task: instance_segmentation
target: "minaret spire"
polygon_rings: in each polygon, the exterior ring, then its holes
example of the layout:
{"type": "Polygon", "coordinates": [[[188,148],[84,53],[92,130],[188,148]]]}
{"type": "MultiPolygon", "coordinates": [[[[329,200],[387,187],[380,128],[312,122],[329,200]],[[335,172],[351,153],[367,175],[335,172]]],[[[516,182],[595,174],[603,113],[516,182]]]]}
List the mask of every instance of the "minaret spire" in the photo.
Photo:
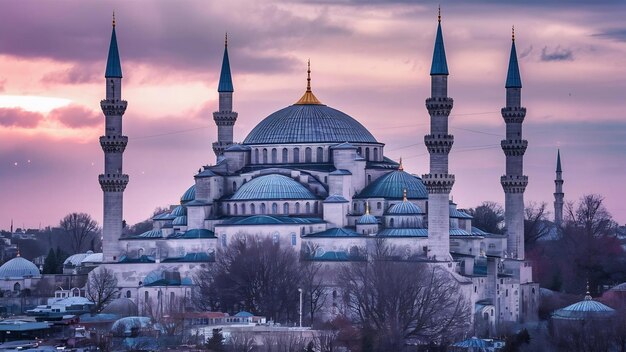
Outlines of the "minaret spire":
{"type": "Polygon", "coordinates": [[[560,153],[560,148],[557,152],[556,174],[555,183],[555,188],[554,199],[555,197],[554,206],[554,215],[555,213],[554,221],[558,231],[562,225],[563,219],[563,213],[564,199],[563,186],[562,171],[560,153]]]}
{"type": "Polygon", "coordinates": [[[224,43],[224,51],[220,77],[218,85],[219,103],[218,111],[213,113],[213,117],[218,129],[217,141],[212,144],[213,150],[218,160],[221,160],[224,150],[233,144],[233,133],[234,125],[238,117],[238,113],[232,110],[233,104],[233,94],[234,90],[231,73],[228,52],[228,34],[225,32],[224,43]]]}
{"type": "Polygon", "coordinates": [[[122,72],[116,36],[116,22],[115,17],[113,13],[112,30],[105,75],[106,98],[100,102],[101,108],[105,117],[105,135],[100,137],[100,144],[105,154],[104,173],[99,176],[99,182],[103,191],[103,213],[102,245],[104,262],[116,262],[119,251],[118,245],[123,229],[123,194],[129,179],[128,175],[123,173],[123,155],[129,138],[123,135],[122,126],[122,119],[128,103],[122,99],[122,72]]]}
{"type": "Polygon", "coordinates": [[[523,174],[523,157],[527,148],[528,142],[522,139],[522,125],[527,109],[521,106],[521,90],[522,86],[515,47],[514,31],[512,37],[511,51],[505,87],[506,91],[506,106],[500,110],[506,125],[506,138],[500,142],[506,159],[505,175],[501,177],[501,182],[505,195],[505,223],[507,234],[507,253],[510,258],[521,260],[525,258],[524,239],[524,194],[529,178],[523,174]]]}
{"type": "Polygon", "coordinates": [[[449,196],[455,180],[454,175],[448,173],[448,156],[454,141],[454,137],[448,133],[448,117],[453,106],[453,99],[447,96],[448,71],[439,12],[438,23],[431,69],[431,97],[426,100],[426,104],[430,117],[430,133],[424,137],[424,141],[430,155],[430,173],[423,176],[423,180],[428,192],[428,257],[433,260],[442,261],[451,261],[449,234],[449,196]]]}

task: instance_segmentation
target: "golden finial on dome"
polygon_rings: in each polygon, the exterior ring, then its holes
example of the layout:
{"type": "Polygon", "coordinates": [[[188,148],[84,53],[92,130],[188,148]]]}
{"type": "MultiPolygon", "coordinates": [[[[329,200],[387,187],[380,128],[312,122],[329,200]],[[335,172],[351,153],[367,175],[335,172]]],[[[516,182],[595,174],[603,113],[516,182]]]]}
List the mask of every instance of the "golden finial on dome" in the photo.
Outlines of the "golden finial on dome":
{"type": "Polygon", "coordinates": [[[402,157],[400,157],[399,162],[399,166],[398,170],[401,171],[405,170],[403,168],[403,164],[402,157]]]}
{"type": "Polygon", "coordinates": [[[116,26],[115,13],[113,10],[112,21],[112,26],[114,27],[116,26]]]}
{"type": "Polygon", "coordinates": [[[512,41],[515,41],[515,29],[513,24],[512,29],[512,41]]]}
{"type": "Polygon", "coordinates": [[[586,283],[586,294],[584,298],[586,300],[592,300],[592,298],[590,294],[589,284],[589,280],[587,280],[586,283]]]}
{"type": "Polygon", "coordinates": [[[404,189],[403,190],[403,202],[406,202],[407,200],[407,192],[406,188],[404,189]]]}
{"type": "Polygon", "coordinates": [[[310,60],[309,58],[307,65],[308,66],[307,73],[307,86],[306,90],[304,94],[295,104],[296,105],[322,105],[322,103],[316,98],[312,92],[311,87],[311,75],[310,60]]]}
{"type": "Polygon", "coordinates": [[[441,7],[439,4],[438,9],[438,21],[440,24],[441,20],[441,7]]]}
{"type": "Polygon", "coordinates": [[[369,202],[366,202],[366,215],[369,215],[370,214],[369,209],[369,202]]]}
{"type": "Polygon", "coordinates": [[[227,47],[228,43],[228,35],[226,31],[225,36],[225,47],[227,47]]]}

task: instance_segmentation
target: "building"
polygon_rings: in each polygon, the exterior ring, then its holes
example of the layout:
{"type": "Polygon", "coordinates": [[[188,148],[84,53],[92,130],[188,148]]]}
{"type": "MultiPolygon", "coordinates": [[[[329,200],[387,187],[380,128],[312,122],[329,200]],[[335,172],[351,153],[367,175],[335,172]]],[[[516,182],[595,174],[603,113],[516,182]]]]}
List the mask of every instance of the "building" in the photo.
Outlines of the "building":
{"type": "Polygon", "coordinates": [[[420,177],[406,171],[402,164],[385,157],[384,144],[356,119],[321,102],[312,91],[310,62],[308,67],[306,89],[300,99],[265,118],[239,143],[233,142],[233,127],[238,117],[233,104],[234,89],[226,41],[218,89],[219,97],[218,111],[212,114],[219,132],[213,150],[217,158],[215,165],[201,167],[175,207],[153,218],[153,230],[134,236],[121,236],[123,193],[129,180],[122,170],[122,156],[129,138],[122,135],[122,119],[127,103],[122,98],[122,72],[114,22],[105,75],[106,97],[101,103],[106,120],[106,133],[100,140],[105,156],[105,173],[98,177],[104,193],[103,263],[117,274],[124,297],[134,300],[141,311],[144,306],[163,307],[191,294],[194,271],[215,262],[216,251],[240,235],[262,235],[300,252],[305,259],[331,264],[367,260],[367,249],[376,239],[383,238],[400,250],[397,258],[441,265],[451,271],[474,308],[474,315],[492,334],[499,322],[517,323],[536,319],[539,288],[532,280],[531,262],[524,260],[523,234],[524,194],[528,179],[522,172],[523,157],[528,142],[522,139],[522,124],[527,110],[521,105],[522,84],[513,37],[505,86],[506,106],[501,110],[507,129],[502,145],[506,158],[505,174],[501,179],[506,201],[507,235],[489,234],[471,225],[473,218],[448,199],[456,177],[448,172],[448,157],[455,138],[448,133],[448,118],[454,102],[447,94],[449,74],[446,58],[441,21],[439,16],[431,72],[431,96],[425,100],[430,119],[430,133],[423,137],[430,155],[429,173],[420,177]]]}

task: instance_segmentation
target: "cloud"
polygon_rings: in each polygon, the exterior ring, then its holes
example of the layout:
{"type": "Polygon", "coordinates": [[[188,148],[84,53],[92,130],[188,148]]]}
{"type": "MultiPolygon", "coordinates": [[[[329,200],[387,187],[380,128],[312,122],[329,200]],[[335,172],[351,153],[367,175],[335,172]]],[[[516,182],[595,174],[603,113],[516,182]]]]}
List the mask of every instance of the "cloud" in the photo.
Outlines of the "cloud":
{"type": "Polygon", "coordinates": [[[103,72],[97,65],[91,64],[76,64],[69,68],[49,73],[42,77],[41,82],[45,84],[53,83],[68,84],[77,84],[94,83],[102,80],[103,72]]]}
{"type": "Polygon", "coordinates": [[[520,55],[519,56],[520,59],[524,58],[531,54],[533,50],[533,46],[531,44],[531,46],[521,51],[520,55]]]}
{"type": "Polygon", "coordinates": [[[610,29],[593,35],[594,36],[607,38],[622,42],[626,42],[626,28],[618,28],[614,29],[610,29]]]}
{"type": "Polygon", "coordinates": [[[27,111],[20,108],[0,108],[0,126],[9,127],[13,127],[32,128],[37,126],[39,122],[43,120],[43,115],[39,113],[35,112],[27,111]]]}
{"type": "Polygon", "coordinates": [[[5,91],[5,87],[7,80],[5,79],[0,79],[0,93],[5,91]]]}
{"type": "Polygon", "coordinates": [[[55,109],[50,112],[47,117],[50,120],[57,121],[68,127],[73,128],[93,127],[102,124],[103,119],[102,115],[92,110],[82,106],[74,104],[55,109]]]}
{"type": "Polygon", "coordinates": [[[546,45],[542,50],[541,55],[541,61],[547,62],[552,61],[573,61],[574,59],[573,51],[567,48],[563,48],[562,49],[560,45],[550,51],[546,45]]]}

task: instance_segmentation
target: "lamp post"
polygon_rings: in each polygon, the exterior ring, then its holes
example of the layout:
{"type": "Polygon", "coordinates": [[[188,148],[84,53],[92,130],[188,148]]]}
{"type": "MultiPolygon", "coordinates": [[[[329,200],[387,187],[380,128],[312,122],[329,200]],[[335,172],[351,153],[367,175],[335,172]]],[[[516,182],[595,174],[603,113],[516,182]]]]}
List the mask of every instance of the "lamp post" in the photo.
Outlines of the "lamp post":
{"type": "Polygon", "coordinates": [[[299,294],[299,327],[302,327],[303,306],[303,290],[300,288],[298,288],[299,294]]]}

